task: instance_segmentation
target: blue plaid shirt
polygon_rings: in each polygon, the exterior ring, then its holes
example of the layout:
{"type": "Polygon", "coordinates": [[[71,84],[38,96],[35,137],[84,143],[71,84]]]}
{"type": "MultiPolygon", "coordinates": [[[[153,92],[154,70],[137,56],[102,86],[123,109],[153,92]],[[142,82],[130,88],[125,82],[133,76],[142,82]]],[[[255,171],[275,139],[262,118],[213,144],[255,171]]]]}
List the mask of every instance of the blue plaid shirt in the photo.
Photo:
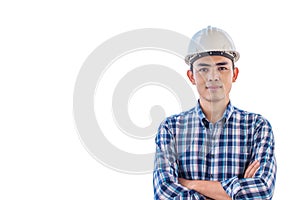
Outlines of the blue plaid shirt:
{"type": "Polygon", "coordinates": [[[155,163],[153,175],[154,193],[155,199],[176,199],[189,200],[196,199],[201,200],[207,198],[193,190],[190,190],[178,183],[178,178],[183,178],[191,180],[204,180],[219,181],[228,195],[233,199],[271,199],[274,191],[276,176],[276,162],[274,152],[274,138],[271,125],[267,120],[260,115],[244,111],[236,108],[229,103],[222,119],[214,124],[209,123],[201,109],[198,101],[197,106],[190,110],[167,118],[161,123],[155,140],[156,144],[156,148],[155,163]],[[246,169],[253,160],[260,160],[260,168],[256,173],[254,178],[243,178],[246,169]]]}

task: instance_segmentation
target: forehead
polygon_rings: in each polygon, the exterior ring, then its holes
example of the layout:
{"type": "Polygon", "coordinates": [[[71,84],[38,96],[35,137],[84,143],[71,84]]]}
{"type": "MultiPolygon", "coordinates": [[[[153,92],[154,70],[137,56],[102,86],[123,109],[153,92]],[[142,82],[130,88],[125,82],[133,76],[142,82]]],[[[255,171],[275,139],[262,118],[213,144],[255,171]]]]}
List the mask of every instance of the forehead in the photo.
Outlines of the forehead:
{"type": "Polygon", "coordinates": [[[204,56],[206,57],[202,57],[197,60],[192,64],[195,66],[196,66],[200,63],[211,64],[222,63],[226,62],[230,63],[232,62],[229,58],[222,56],[204,56]]]}

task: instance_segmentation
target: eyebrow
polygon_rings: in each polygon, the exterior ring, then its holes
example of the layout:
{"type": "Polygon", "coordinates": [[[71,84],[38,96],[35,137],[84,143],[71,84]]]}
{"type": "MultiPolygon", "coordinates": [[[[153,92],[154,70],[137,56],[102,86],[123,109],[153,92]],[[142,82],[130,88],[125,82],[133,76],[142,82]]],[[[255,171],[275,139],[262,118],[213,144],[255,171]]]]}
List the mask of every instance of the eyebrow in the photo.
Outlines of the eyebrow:
{"type": "MultiPolygon", "coordinates": [[[[197,66],[204,67],[209,67],[213,66],[210,64],[204,63],[201,63],[197,64],[197,66]]],[[[219,62],[214,65],[218,66],[221,66],[228,65],[228,62],[219,62]]]]}

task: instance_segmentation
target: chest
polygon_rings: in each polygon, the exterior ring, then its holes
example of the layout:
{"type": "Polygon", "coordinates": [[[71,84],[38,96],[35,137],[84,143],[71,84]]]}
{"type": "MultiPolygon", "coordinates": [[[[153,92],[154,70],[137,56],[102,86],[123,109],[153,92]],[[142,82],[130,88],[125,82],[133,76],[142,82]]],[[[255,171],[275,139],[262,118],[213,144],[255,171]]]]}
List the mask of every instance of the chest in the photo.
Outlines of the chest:
{"type": "Polygon", "coordinates": [[[179,176],[191,179],[210,180],[221,180],[237,176],[242,177],[246,168],[250,162],[252,155],[252,151],[251,147],[253,142],[251,129],[235,129],[230,127],[222,126],[215,129],[208,129],[204,127],[199,127],[194,130],[184,131],[177,135],[176,140],[177,157],[179,176]]]}

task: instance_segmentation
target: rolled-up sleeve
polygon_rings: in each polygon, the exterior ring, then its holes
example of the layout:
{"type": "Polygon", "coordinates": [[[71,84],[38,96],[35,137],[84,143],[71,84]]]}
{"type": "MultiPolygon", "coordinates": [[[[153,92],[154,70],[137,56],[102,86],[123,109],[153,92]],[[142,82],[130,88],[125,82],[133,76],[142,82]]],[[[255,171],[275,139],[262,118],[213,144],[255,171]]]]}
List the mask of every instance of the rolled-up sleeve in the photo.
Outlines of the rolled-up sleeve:
{"type": "Polygon", "coordinates": [[[189,190],[188,188],[184,187],[178,183],[178,173],[177,154],[176,152],[174,135],[172,133],[169,129],[167,122],[163,122],[158,129],[158,133],[155,140],[156,144],[156,150],[154,168],[153,176],[154,194],[154,199],[160,200],[164,199],[183,200],[203,200],[206,198],[193,190],[189,190]]]}
{"type": "Polygon", "coordinates": [[[273,194],[275,186],[277,166],[274,151],[274,138],[271,126],[268,121],[264,119],[261,119],[257,122],[253,142],[254,140],[252,161],[257,160],[260,162],[260,167],[253,178],[240,178],[236,176],[226,180],[223,180],[221,183],[224,189],[227,193],[232,199],[265,199],[263,200],[272,199],[273,194]]]}

